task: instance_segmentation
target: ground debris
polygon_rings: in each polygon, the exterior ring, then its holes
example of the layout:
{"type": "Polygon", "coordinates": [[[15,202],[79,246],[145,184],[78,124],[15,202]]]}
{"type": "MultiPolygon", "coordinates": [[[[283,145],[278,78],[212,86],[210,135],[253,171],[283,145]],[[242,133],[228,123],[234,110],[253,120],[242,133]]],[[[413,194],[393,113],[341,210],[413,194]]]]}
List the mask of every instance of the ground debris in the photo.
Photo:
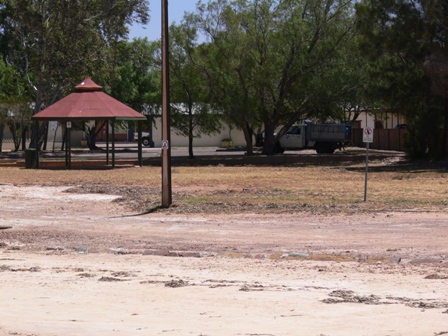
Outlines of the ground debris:
{"type": "Polygon", "coordinates": [[[102,277],[97,281],[108,282],[114,282],[127,281],[127,280],[114,277],[102,277]]]}
{"type": "Polygon", "coordinates": [[[413,308],[428,309],[443,308],[448,307],[448,305],[447,303],[435,302],[429,303],[421,301],[417,301],[419,302],[410,302],[405,305],[413,308]]]}
{"type": "Polygon", "coordinates": [[[426,275],[425,279],[433,279],[444,280],[448,279],[448,276],[444,275],[434,274],[432,274],[427,276],[426,275]]]}
{"type": "Polygon", "coordinates": [[[256,284],[252,285],[243,285],[240,289],[240,291],[262,291],[264,290],[264,286],[260,284],[256,284]]]}
{"type": "Polygon", "coordinates": [[[177,280],[172,280],[168,282],[165,283],[165,287],[169,287],[174,288],[184,287],[189,285],[188,282],[181,279],[177,280]]]}
{"type": "Polygon", "coordinates": [[[359,303],[375,305],[386,304],[404,304],[409,307],[416,308],[425,309],[444,308],[448,308],[448,302],[425,302],[421,300],[417,300],[404,297],[395,297],[389,296],[382,298],[378,296],[373,294],[365,296],[356,295],[353,291],[349,290],[335,290],[330,293],[331,298],[324,299],[322,302],[331,304],[342,303],[359,303]]]}
{"type": "Polygon", "coordinates": [[[5,265],[1,265],[0,268],[0,272],[10,271],[13,272],[41,272],[41,268],[39,267],[21,268],[13,268],[9,266],[5,265]]]}
{"type": "Polygon", "coordinates": [[[81,273],[76,275],[82,278],[89,278],[94,277],[96,276],[90,273],[81,273]]]}
{"type": "Polygon", "coordinates": [[[329,294],[332,298],[322,300],[325,303],[353,303],[376,304],[380,304],[385,302],[380,302],[381,298],[377,296],[372,294],[367,296],[363,296],[355,295],[353,291],[349,290],[335,290],[329,294]]]}
{"type": "Polygon", "coordinates": [[[136,277],[136,275],[126,271],[119,271],[117,272],[113,272],[112,275],[114,277],[136,277]]]}

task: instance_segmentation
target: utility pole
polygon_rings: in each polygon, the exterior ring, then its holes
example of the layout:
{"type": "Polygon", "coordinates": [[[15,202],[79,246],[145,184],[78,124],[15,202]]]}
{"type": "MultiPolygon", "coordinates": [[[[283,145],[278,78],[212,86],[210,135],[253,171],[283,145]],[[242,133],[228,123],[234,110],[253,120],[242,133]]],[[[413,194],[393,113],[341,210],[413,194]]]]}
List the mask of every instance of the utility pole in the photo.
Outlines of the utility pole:
{"type": "Polygon", "coordinates": [[[169,66],[169,49],[168,26],[168,0],[162,0],[162,143],[161,147],[162,153],[162,207],[167,208],[172,204],[171,166],[171,155],[170,132],[170,109],[169,66]]]}

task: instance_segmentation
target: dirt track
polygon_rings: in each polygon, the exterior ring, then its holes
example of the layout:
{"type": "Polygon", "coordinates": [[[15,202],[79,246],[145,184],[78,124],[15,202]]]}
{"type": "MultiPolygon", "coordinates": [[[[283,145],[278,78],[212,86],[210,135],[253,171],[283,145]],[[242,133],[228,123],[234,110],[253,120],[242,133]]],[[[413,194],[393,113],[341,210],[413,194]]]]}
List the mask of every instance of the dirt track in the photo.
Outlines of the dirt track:
{"type": "Polygon", "coordinates": [[[432,335],[448,334],[448,259],[447,232],[448,214],[444,212],[390,212],[318,215],[304,212],[281,214],[206,214],[134,213],[111,201],[117,196],[64,193],[64,187],[15,186],[3,183],[0,187],[0,227],[13,227],[0,231],[0,335],[242,335],[432,335]]]}

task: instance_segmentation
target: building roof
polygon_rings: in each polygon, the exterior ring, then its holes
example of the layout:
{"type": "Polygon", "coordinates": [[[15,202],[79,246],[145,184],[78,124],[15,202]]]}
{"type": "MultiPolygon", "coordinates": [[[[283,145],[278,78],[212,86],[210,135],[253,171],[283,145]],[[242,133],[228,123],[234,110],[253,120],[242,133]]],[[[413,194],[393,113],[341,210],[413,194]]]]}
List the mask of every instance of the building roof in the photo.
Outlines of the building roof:
{"type": "Polygon", "coordinates": [[[75,91],[47,108],[34,115],[32,118],[36,120],[51,120],[55,121],[64,120],[68,121],[87,120],[146,120],[145,116],[103,92],[101,91],[102,87],[97,84],[89,78],[87,78],[75,87],[75,91]]]}

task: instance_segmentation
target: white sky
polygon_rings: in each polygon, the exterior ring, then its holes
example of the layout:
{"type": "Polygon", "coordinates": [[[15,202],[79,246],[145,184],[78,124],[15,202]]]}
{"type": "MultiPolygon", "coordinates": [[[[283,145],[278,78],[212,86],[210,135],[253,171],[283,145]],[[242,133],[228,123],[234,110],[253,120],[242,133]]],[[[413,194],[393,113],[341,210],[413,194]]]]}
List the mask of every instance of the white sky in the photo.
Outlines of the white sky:
{"type": "MultiPolygon", "coordinates": [[[[139,25],[135,25],[130,28],[129,39],[131,40],[137,37],[147,37],[151,41],[156,40],[161,38],[161,8],[162,0],[150,0],[150,22],[145,26],[139,25]]],[[[185,12],[195,12],[197,0],[168,0],[168,20],[170,24],[174,22],[179,23],[183,17],[185,12]]]]}

